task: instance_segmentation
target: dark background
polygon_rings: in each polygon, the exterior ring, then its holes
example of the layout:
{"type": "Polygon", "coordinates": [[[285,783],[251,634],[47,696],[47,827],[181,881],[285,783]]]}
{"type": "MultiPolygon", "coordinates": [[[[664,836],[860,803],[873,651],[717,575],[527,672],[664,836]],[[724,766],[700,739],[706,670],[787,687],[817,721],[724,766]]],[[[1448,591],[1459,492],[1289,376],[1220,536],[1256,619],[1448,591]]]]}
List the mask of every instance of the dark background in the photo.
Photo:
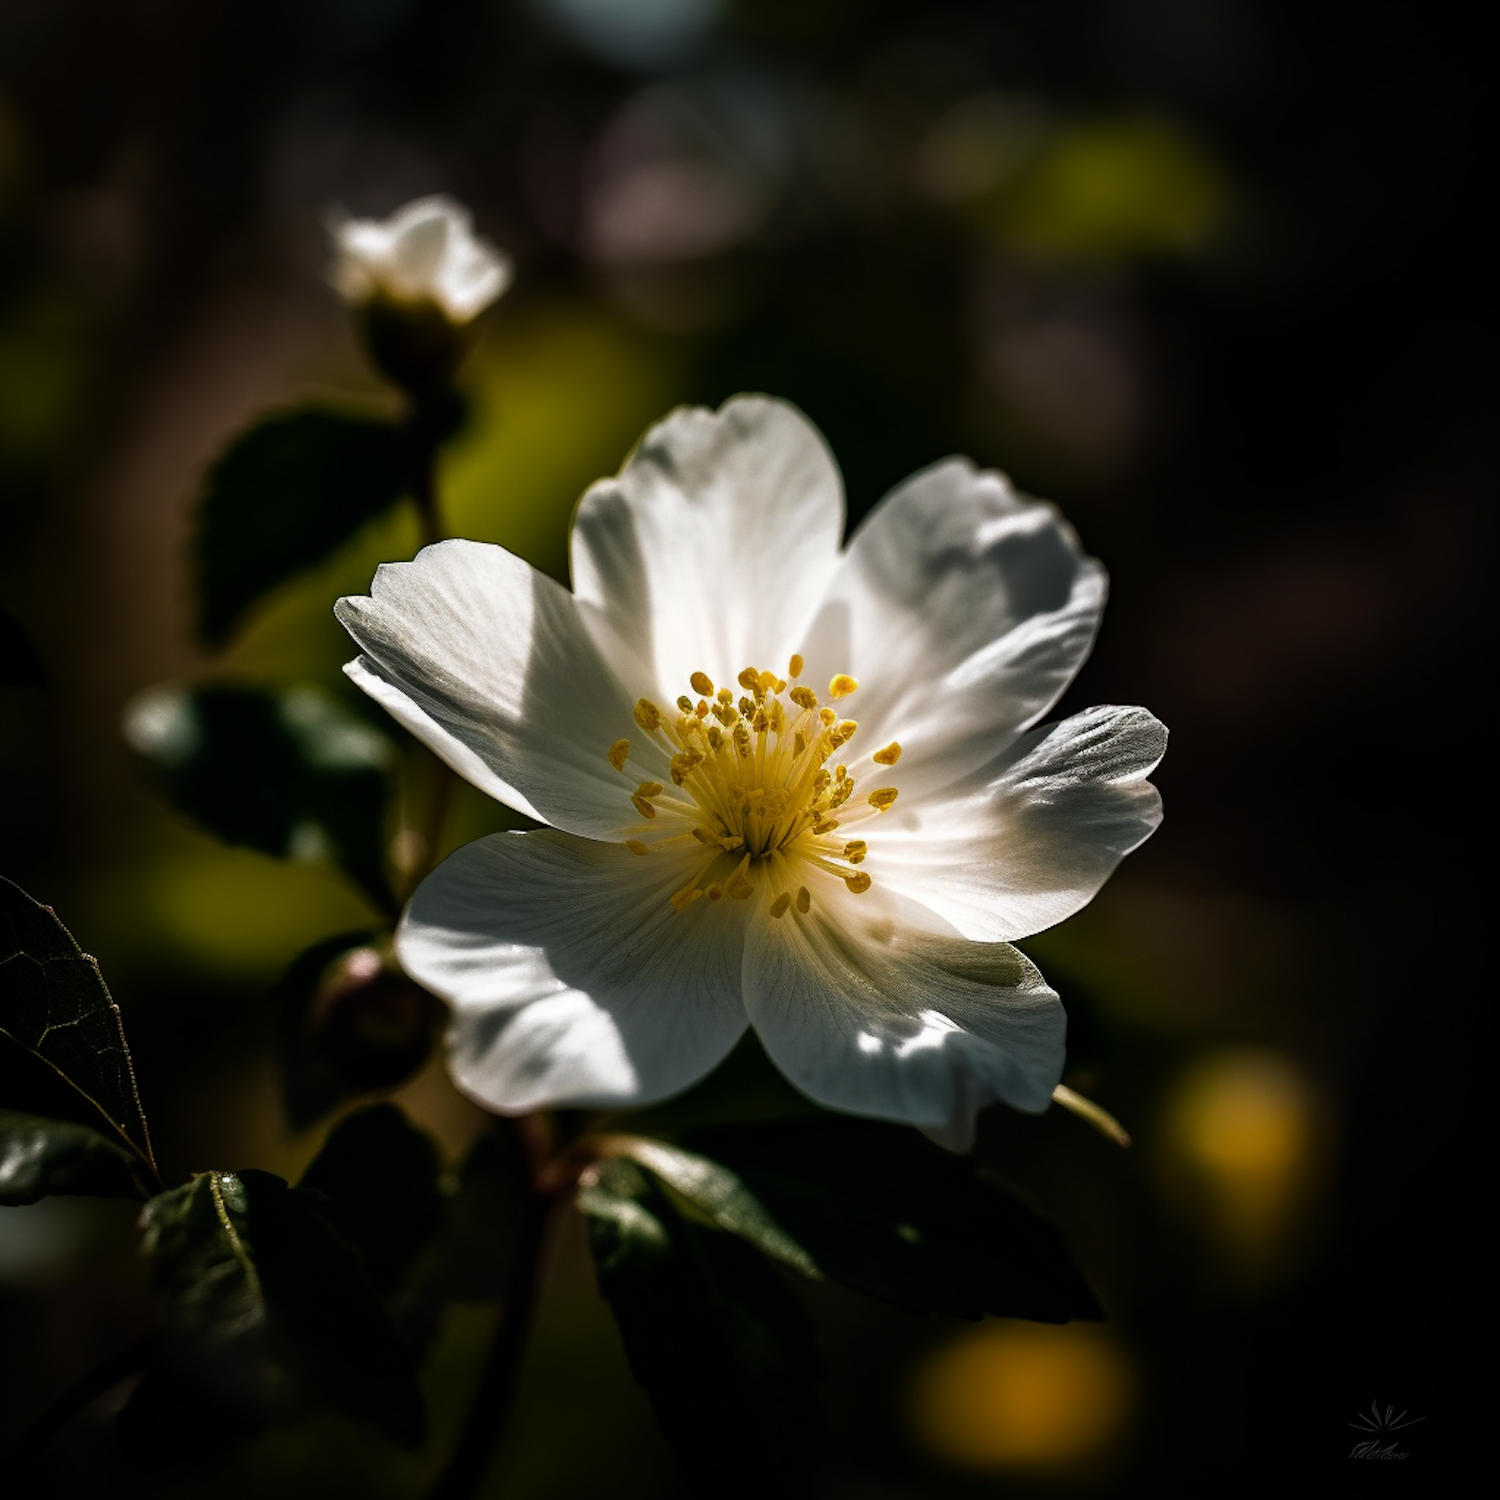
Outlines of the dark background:
{"type": "MultiPolygon", "coordinates": [[[[1463,1355],[1482,1352],[1492,1238],[1479,1229],[1480,1105],[1490,1088],[1476,948],[1492,757],[1473,720],[1492,467],[1486,182],[1477,38],[1442,7],[1165,0],[958,4],[359,0],[7,0],[0,20],[0,599],[38,645],[52,688],[0,688],[0,871],[53,905],[102,964],[126,1013],[154,1129],[175,1171],[252,1163],[292,1175],[319,1140],[284,1123],[269,1063],[268,985],[300,947],[369,915],[331,872],[223,849],[163,806],[134,764],[118,729],[130,697],[161,680],[338,680],[347,647],[326,606],[417,545],[409,516],[376,524],[332,562],[271,600],[219,657],[195,647],[186,545],[198,476],[226,439],[267,408],[313,394],[383,400],[323,279],[329,205],[380,216],[420,192],[452,191],[519,266],[465,376],[475,415],[443,471],[451,524],[561,572],[570,505],[668,407],[758,388],[795,400],[825,432],[845,471],[853,517],[914,468],[959,450],[1059,503],[1115,581],[1100,645],[1062,708],[1140,701],[1170,725],[1163,828],[1079,918],[1027,945],[1070,1006],[1072,1081],[1122,1116],[1138,1144],[1121,1155],[1067,1116],[988,1118],[983,1150],[1060,1217],[1112,1320],[1060,1344],[903,1318],[831,1293],[812,1299],[831,1365],[830,1496],[1118,1493],[1144,1482],[1239,1492],[1310,1477],[1407,1484],[1460,1461],[1485,1419],[1463,1355]],[[1426,1418],[1400,1435],[1409,1460],[1351,1472],[1352,1418],[1374,1400],[1426,1418]],[[944,1426],[930,1407],[955,1379],[975,1405],[944,1426]],[[1037,1407],[1018,1416],[1012,1369],[1037,1407]]],[[[630,1381],[574,1230],[564,1236],[517,1422],[493,1494],[678,1494],[682,1483],[630,1381]]],[[[69,1199],[0,1215],[0,1441],[139,1328],[142,1289],[128,1210],[69,1199]]],[[[333,1493],[293,1436],[218,1475],[228,1494],[333,1493]]],[[[316,1438],[370,1494],[415,1494],[422,1465],[375,1451],[350,1428],[316,1438]]],[[[54,1462],[55,1494],[126,1485],[97,1410],[54,1462]]],[[[483,1331],[458,1317],[429,1387],[441,1436],[453,1428],[483,1331]]],[[[455,1152],[478,1124],[432,1069],[402,1099],[455,1152]]],[[[477,796],[454,810],[452,843],[500,825],[477,796]]]]}

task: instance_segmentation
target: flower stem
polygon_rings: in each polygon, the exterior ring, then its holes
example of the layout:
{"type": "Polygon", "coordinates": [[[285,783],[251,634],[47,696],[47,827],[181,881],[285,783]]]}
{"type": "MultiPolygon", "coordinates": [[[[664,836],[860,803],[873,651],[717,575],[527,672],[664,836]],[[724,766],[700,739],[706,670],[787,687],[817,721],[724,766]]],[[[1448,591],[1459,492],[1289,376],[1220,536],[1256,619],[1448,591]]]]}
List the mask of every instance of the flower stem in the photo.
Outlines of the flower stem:
{"type": "Polygon", "coordinates": [[[472,1500],[485,1480],[513,1407],[522,1360],[535,1319],[547,1225],[557,1194],[543,1186],[542,1121],[534,1115],[497,1119],[497,1127],[514,1132],[518,1173],[518,1242],[506,1280],[501,1307],[465,1422],[445,1467],[428,1494],[428,1500],[472,1500]]]}
{"type": "Polygon", "coordinates": [[[441,515],[436,482],[437,458],[442,436],[440,414],[435,402],[413,399],[408,413],[406,427],[410,448],[410,489],[417,510],[422,544],[426,546],[444,539],[445,533],[441,515]]]}
{"type": "Polygon", "coordinates": [[[84,1375],[59,1397],[17,1443],[8,1457],[5,1467],[16,1478],[24,1477],[54,1438],[79,1415],[108,1391],[143,1368],[155,1347],[155,1334],[147,1334],[104,1360],[84,1375]]]}

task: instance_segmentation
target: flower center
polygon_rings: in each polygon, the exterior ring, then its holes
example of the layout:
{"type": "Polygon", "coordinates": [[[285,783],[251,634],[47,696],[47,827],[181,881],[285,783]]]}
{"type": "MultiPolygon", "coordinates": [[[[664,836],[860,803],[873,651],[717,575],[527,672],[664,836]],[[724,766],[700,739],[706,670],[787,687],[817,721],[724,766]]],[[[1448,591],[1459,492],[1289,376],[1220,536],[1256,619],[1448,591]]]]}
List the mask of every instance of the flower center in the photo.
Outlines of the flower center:
{"type": "MultiPolygon", "coordinates": [[[[627,846],[639,855],[696,845],[704,856],[692,879],[670,898],[679,913],[701,897],[745,899],[764,889],[772,916],[781,917],[793,906],[804,915],[812,903],[805,876],[809,867],[836,876],[856,895],[870,889],[871,875],[857,868],[867,856],[865,840],[847,837],[850,826],[886,810],[896,801],[897,790],[887,786],[858,797],[850,764],[833,761],[859,728],[803,685],[792,686],[772,672],[747,667],[738,674],[741,696],[694,671],[690,684],[697,697],[679,696],[673,714],[642,697],[635,706],[635,724],[669,756],[673,792],[656,780],[640,782],[630,800],[642,821],[628,830],[627,846]]],[[[828,685],[829,704],[851,696],[859,685],[851,676],[838,673],[828,685]]],[[[620,738],[609,750],[610,764],[624,774],[631,742],[620,738]]],[[[894,766],[902,750],[894,743],[868,757],[874,766],[894,766]]],[[[795,683],[803,671],[802,657],[792,656],[787,677],[795,683]]]]}

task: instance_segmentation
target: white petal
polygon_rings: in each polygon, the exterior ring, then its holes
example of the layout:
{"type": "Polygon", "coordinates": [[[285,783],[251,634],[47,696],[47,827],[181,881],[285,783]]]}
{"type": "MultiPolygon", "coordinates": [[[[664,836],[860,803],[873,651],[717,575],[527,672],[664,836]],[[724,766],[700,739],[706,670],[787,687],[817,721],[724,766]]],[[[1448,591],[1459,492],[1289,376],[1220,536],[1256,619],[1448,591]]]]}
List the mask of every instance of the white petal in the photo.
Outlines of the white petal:
{"type": "Polygon", "coordinates": [[[468,235],[468,213],[450,200],[433,198],[416,201],[398,212],[387,224],[391,239],[387,257],[392,291],[407,298],[436,297],[442,268],[453,242],[468,235]]]}
{"type": "Polygon", "coordinates": [[[468,322],[506,290],[513,276],[512,261],[483,239],[470,237],[453,243],[439,279],[437,299],[451,320],[457,323],[468,322]]]}
{"type": "Polygon", "coordinates": [[[1106,596],[1106,576],[1099,563],[1082,555],[1076,537],[1052,506],[1017,496],[1002,475],[976,471],[967,460],[950,459],[914,476],[886,497],[857,531],[804,650],[810,679],[818,685],[834,672],[848,672],[860,682],[860,690],[840,707],[861,724],[859,744],[869,750],[895,739],[904,748],[899,773],[890,779],[906,796],[946,785],[989,760],[1009,737],[1038,720],[1060,696],[1091,648],[1106,596]]]}
{"type": "Polygon", "coordinates": [[[640,694],[675,699],[697,670],[728,686],[746,665],[781,672],[807,629],[834,570],[843,523],[842,483],[823,438],[793,406],[760,395],[730,399],[719,411],[680,408],[647,432],[616,478],[596,483],[581,500],[571,541],[574,589],[597,636],[628,681],[646,676],[640,694]]]}
{"type": "Polygon", "coordinates": [[[1167,730],[1142,708],[1098,707],[1025,734],[991,764],[948,790],[902,801],[871,826],[867,869],[877,881],[935,910],[967,938],[989,941],[1018,939],[1051,926],[1087,905],[1123,857],[1144,842],[1161,821],[1160,795],[1146,779],[1165,753],[1167,730]]]}
{"type": "Polygon", "coordinates": [[[623,847],[544,831],[495,835],[460,849],[421,884],[397,930],[396,951],[407,972],[454,1007],[449,1042],[451,1072],[462,1089],[490,1108],[509,1113],[556,1106],[638,1104],[667,1097],[702,1077],[727,1055],[747,1026],[739,994],[746,903],[700,900],[679,915],[667,898],[687,878],[682,858],[634,855],[623,847]]]}
{"type": "Polygon", "coordinates": [[[411,563],[384,564],[376,573],[370,597],[346,597],[336,602],[335,613],[365,654],[345,668],[356,682],[470,783],[524,813],[585,836],[610,837],[637,820],[628,800],[634,784],[614,771],[607,758],[611,743],[632,731],[632,701],[601,659],[567,591],[498,546],[453,539],[424,548],[411,563]]]}
{"type": "Polygon", "coordinates": [[[794,1084],[817,1102],[842,1111],[912,1123],[954,1150],[972,1145],[975,1114],[996,1099],[1033,1113],[1046,1109],[1064,1061],[1065,1018],[1060,1001],[1026,957],[1006,944],[981,944],[922,931],[905,921],[900,899],[872,891],[840,901],[816,901],[806,918],[794,912],[752,923],[747,936],[744,977],[746,1010],[770,1057],[794,1084]]]}

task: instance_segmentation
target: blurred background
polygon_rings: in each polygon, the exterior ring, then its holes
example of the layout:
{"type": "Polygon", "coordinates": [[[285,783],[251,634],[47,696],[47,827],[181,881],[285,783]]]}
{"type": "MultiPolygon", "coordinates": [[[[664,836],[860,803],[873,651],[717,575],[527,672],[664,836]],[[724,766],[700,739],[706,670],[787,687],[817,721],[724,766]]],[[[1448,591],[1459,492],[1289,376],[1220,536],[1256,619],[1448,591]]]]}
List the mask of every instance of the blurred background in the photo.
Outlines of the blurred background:
{"type": "MultiPolygon", "coordinates": [[[[921,1321],[829,1289],[809,1298],[828,1359],[830,1497],[1121,1494],[1145,1482],[1227,1491],[1348,1468],[1354,1416],[1377,1400],[1426,1418],[1401,1434],[1410,1472],[1455,1463],[1481,1427],[1458,1347],[1478,1348],[1478,1012],[1474,749],[1450,727],[1483,698],[1475,680],[1483,532],[1493,498],[1491,355],[1479,323],[1491,263],[1481,242],[1477,49],[1441,8],[1375,2],[1351,12],[1268,0],[524,0],[5,0],[0,19],[0,601],[38,648],[51,687],[0,687],[0,871],[57,909],[112,982],[167,1172],[250,1164],[295,1176],[322,1136],[288,1124],[274,1079],[272,985],[299,950],[374,915],[331,869],[224,847],[167,806],[121,736],[128,702],[160,682],[340,682],[349,647],[328,606],[418,543],[404,509],[265,602],[221,654],[195,646],[189,530],[204,466],[254,417],[309,396],[378,411],[387,403],[324,279],[329,208],[377,216],[424,192],[452,192],[519,267],[463,376],[472,419],[443,458],[449,525],[563,576],[571,505],[670,406],[762,389],[796,401],[829,437],[857,517],[911,470],[958,450],[1060,504],[1114,580],[1099,647],[1060,709],[1143,702],[1171,727],[1163,828],[1082,915],[1026,945],[1070,1008],[1070,1082],[1118,1114],[1136,1140],[1122,1153],[1067,1115],[986,1117],[982,1151],[1054,1213],[1111,1315],[1099,1327],[921,1321]]],[[[526,1498],[689,1493],[627,1369],[575,1221],[561,1232],[521,1404],[489,1493],[526,1498]]],[[[67,1198],[0,1212],[0,1444],[141,1327],[143,1278],[128,1204],[67,1198]]],[[[213,1480],[220,1496],[340,1492],[307,1468],[311,1444],[362,1496],[415,1495],[426,1464],[332,1422],[267,1439],[213,1480]]],[[[456,1426],[490,1315],[460,1308],[446,1325],[429,1384],[439,1450],[456,1426]]],[[[102,1403],[75,1427],[49,1471],[58,1495],[122,1487],[102,1403]]],[[[481,1123],[429,1067],[400,1099],[456,1155],[481,1123]]],[[[449,844],[504,826],[504,812],[464,790],[449,817],[449,844]]]]}

